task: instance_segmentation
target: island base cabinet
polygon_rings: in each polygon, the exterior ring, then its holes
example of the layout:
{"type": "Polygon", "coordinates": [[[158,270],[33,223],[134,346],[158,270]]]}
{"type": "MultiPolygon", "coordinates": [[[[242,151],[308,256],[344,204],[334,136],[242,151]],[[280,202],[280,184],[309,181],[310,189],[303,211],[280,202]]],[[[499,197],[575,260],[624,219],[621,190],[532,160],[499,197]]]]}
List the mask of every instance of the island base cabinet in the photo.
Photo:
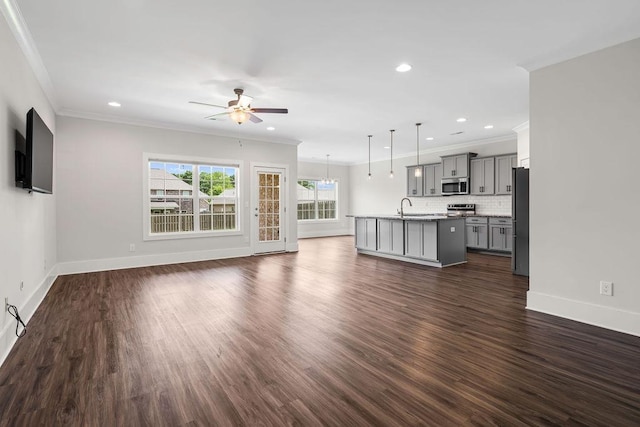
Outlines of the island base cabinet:
{"type": "Polygon", "coordinates": [[[412,257],[430,260],[438,260],[438,222],[405,221],[405,255],[412,257]]]}
{"type": "Polygon", "coordinates": [[[356,240],[355,244],[356,248],[375,251],[377,248],[377,220],[374,218],[356,218],[355,223],[355,240],[356,240]]]}
{"type": "Polygon", "coordinates": [[[381,252],[398,255],[404,255],[404,234],[403,225],[404,221],[400,220],[396,220],[378,219],[378,244],[377,249],[381,252]]]}

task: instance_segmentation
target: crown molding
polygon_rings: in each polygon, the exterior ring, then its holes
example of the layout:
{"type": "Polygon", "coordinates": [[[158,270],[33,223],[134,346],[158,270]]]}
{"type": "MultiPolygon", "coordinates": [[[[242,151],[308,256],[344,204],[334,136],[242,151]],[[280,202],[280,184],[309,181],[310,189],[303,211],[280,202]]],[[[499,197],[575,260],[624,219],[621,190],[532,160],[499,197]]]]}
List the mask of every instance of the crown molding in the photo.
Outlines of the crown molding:
{"type": "Polygon", "coordinates": [[[517,133],[525,130],[529,129],[529,121],[527,121],[513,128],[512,130],[517,133]]]}
{"type": "MultiPolygon", "coordinates": [[[[326,159],[322,160],[317,158],[299,157],[297,162],[301,162],[322,165],[326,165],[327,163],[326,159]]],[[[331,160],[328,164],[330,165],[341,166],[349,166],[353,164],[354,163],[342,161],[335,161],[331,160]]]]}
{"type": "MultiPolygon", "coordinates": [[[[99,121],[109,123],[119,124],[159,129],[223,137],[238,139],[239,138],[237,133],[226,132],[217,130],[210,130],[177,124],[146,120],[134,119],[108,115],[84,112],[67,109],[62,109],[57,114],[57,116],[81,119],[99,121]]],[[[245,141],[263,142],[276,143],[290,145],[299,145],[302,141],[292,139],[280,138],[261,139],[253,137],[242,136],[241,139],[245,141]]]]}
{"type": "Polygon", "coordinates": [[[55,97],[55,93],[52,82],[33,39],[20,10],[17,4],[16,0],[0,0],[0,8],[10,29],[33,71],[46,97],[55,111],[58,107],[55,97]]]}

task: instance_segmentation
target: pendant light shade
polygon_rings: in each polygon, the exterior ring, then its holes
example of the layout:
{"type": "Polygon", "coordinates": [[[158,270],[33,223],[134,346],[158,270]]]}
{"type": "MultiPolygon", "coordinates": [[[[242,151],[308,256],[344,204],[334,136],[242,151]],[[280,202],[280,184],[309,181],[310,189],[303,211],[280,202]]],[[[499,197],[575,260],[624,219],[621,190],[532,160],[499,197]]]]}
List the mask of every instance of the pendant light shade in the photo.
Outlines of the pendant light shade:
{"type": "Polygon", "coordinates": [[[394,177],[393,166],[393,135],[395,131],[394,129],[390,130],[390,175],[389,173],[390,178],[393,178],[394,177]]]}
{"type": "Polygon", "coordinates": [[[415,177],[421,177],[422,175],[421,169],[422,168],[418,167],[420,163],[419,156],[419,129],[421,125],[421,123],[416,123],[416,162],[415,177]]]}
{"type": "Polygon", "coordinates": [[[369,139],[368,146],[368,152],[369,156],[368,163],[368,177],[369,181],[372,177],[371,170],[371,141],[372,135],[368,135],[368,141],[369,139]]]}

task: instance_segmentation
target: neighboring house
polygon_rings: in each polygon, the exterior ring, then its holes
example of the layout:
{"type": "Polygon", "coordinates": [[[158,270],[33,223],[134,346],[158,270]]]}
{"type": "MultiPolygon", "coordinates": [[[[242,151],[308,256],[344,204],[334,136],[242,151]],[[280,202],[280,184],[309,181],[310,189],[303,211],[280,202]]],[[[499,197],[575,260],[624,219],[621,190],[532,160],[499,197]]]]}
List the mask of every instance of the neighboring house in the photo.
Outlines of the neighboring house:
{"type": "MultiPolygon", "coordinates": [[[[172,174],[162,169],[151,169],[149,189],[151,198],[150,203],[151,213],[158,214],[193,213],[192,204],[193,189],[191,185],[172,174]]],[[[199,190],[199,212],[230,213],[235,212],[236,189],[227,189],[217,196],[209,196],[199,190]]]]}

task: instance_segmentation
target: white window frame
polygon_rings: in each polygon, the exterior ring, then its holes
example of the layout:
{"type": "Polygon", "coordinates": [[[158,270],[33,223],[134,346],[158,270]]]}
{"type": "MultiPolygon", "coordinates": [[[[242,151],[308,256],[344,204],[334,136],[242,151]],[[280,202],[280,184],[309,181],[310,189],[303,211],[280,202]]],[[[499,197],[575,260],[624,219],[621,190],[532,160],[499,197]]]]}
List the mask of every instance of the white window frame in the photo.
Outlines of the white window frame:
{"type": "MultiPolygon", "coordinates": [[[[186,156],[152,153],[143,153],[142,165],[143,175],[143,240],[147,241],[197,238],[208,237],[234,236],[243,234],[242,211],[241,207],[244,206],[244,193],[241,189],[241,176],[244,172],[243,162],[239,160],[207,158],[195,156],[186,156]],[[160,162],[195,165],[234,167],[238,169],[235,180],[237,198],[236,213],[236,230],[217,230],[182,232],[151,233],[150,206],[151,197],[149,187],[149,162],[160,162]]],[[[200,227],[197,214],[199,203],[199,175],[194,172],[193,185],[194,189],[191,196],[194,200],[194,226],[200,227]]]]}
{"type": "MultiPolygon", "coordinates": [[[[336,218],[321,219],[317,219],[318,213],[317,185],[315,191],[315,214],[316,218],[312,219],[297,219],[298,211],[298,201],[296,198],[296,218],[299,223],[309,224],[316,223],[320,223],[339,222],[340,215],[339,210],[340,206],[339,201],[340,188],[340,184],[339,180],[334,179],[334,183],[336,184],[336,209],[335,207],[336,214],[336,218]]],[[[299,181],[314,181],[319,183],[324,179],[322,178],[299,177],[296,181],[296,187],[299,181]]],[[[296,191],[297,193],[297,186],[296,191]]]]}

